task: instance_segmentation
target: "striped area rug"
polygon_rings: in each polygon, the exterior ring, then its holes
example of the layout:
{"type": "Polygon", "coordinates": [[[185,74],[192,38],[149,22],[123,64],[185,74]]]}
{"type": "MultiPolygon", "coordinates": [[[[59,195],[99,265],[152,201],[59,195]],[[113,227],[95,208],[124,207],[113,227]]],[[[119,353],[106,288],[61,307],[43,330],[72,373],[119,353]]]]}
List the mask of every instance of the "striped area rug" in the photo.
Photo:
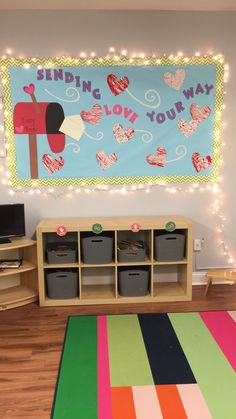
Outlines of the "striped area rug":
{"type": "Polygon", "coordinates": [[[236,419],[236,312],[219,311],[215,312],[152,314],[95,316],[70,316],[68,321],[51,418],[56,419],[208,419],[236,419]]]}

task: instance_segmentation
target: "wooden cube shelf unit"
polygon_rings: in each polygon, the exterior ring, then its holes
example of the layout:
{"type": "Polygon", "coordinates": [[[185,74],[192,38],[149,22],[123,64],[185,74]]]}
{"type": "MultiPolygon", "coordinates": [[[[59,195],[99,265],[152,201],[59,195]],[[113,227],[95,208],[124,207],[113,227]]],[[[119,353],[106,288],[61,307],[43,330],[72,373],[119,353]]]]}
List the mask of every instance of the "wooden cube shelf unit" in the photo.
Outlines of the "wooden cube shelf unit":
{"type": "Polygon", "coordinates": [[[0,311],[28,304],[38,300],[38,290],[37,267],[36,242],[33,240],[24,237],[22,238],[13,238],[10,243],[0,244],[0,260],[9,259],[22,259],[22,265],[18,268],[7,268],[0,271],[0,311]]]}
{"type": "Polygon", "coordinates": [[[135,216],[133,217],[83,218],[71,218],[49,219],[42,220],[37,227],[38,278],[39,282],[39,298],[41,306],[81,305],[112,304],[152,302],[191,301],[192,296],[192,249],[193,237],[191,221],[181,216],[135,216]],[[109,234],[113,238],[112,261],[108,263],[84,263],[82,244],[83,236],[93,234],[93,224],[99,224],[103,227],[101,235],[109,234]],[[176,225],[173,234],[180,232],[185,235],[184,257],[179,260],[161,261],[155,258],[155,235],[167,233],[166,226],[169,221],[173,221],[176,225]],[[72,298],[48,298],[47,283],[47,274],[54,271],[63,272],[63,269],[72,269],[78,273],[78,294],[72,298]],[[119,290],[119,273],[124,267],[128,269],[146,269],[149,273],[149,279],[148,294],[139,296],[121,296],[119,290]],[[146,250],[145,260],[141,262],[118,262],[118,241],[127,240],[141,241],[145,244],[146,250]],[[47,256],[47,248],[49,243],[59,243],[76,242],[76,262],[68,263],[48,263],[47,256]],[[56,232],[58,227],[64,225],[68,233],[64,237],[59,237],[56,232]],[[132,226],[136,222],[140,227],[139,232],[132,232],[132,226]]]}

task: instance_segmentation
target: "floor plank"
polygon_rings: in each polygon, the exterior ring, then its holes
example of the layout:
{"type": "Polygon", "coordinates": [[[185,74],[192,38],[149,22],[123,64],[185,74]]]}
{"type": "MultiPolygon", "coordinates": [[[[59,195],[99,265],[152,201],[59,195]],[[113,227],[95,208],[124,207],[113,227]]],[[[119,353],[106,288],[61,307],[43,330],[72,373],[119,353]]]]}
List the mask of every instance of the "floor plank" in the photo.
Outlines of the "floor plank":
{"type": "Polygon", "coordinates": [[[178,312],[218,310],[236,310],[236,285],[217,284],[211,287],[207,295],[204,299],[204,286],[193,286],[193,300],[189,302],[141,304],[106,305],[86,306],[54,307],[40,308],[36,303],[2,312],[0,313],[0,419],[49,419],[53,399],[64,336],[66,323],[68,315],[85,315],[154,312],[178,312]]]}

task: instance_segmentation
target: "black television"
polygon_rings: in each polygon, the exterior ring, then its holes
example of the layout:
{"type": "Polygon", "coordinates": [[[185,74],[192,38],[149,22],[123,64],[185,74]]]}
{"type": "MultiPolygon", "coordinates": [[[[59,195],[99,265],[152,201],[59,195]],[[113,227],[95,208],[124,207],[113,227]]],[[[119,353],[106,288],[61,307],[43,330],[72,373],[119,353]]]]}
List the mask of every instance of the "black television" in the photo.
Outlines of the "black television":
{"type": "Polygon", "coordinates": [[[20,204],[1,204],[0,207],[0,244],[6,243],[10,243],[10,237],[20,237],[25,235],[25,217],[24,204],[20,204]]]}

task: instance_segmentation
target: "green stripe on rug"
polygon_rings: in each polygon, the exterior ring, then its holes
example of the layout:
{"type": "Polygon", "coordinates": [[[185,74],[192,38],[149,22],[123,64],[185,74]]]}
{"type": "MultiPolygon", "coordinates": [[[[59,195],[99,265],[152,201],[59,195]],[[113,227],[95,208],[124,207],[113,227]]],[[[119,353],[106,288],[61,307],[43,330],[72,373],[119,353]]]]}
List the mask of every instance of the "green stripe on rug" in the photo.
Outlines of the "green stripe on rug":
{"type": "Polygon", "coordinates": [[[236,414],[236,378],[235,373],[214,339],[201,319],[198,313],[178,313],[174,314],[168,314],[181,345],[189,362],[194,375],[211,412],[213,419],[234,419],[236,414]]]}
{"type": "Polygon", "coordinates": [[[97,318],[93,316],[79,316],[69,318],[64,348],[60,370],[53,415],[52,419],[79,419],[77,418],[89,419],[97,417],[97,318]]]}
{"type": "Polygon", "coordinates": [[[126,386],[149,385],[153,385],[153,379],[140,327],[137,315],[114,315],[112,316],[108,316],[108,336],[109,354],[110,374],[111,386],[126,386]]]}

